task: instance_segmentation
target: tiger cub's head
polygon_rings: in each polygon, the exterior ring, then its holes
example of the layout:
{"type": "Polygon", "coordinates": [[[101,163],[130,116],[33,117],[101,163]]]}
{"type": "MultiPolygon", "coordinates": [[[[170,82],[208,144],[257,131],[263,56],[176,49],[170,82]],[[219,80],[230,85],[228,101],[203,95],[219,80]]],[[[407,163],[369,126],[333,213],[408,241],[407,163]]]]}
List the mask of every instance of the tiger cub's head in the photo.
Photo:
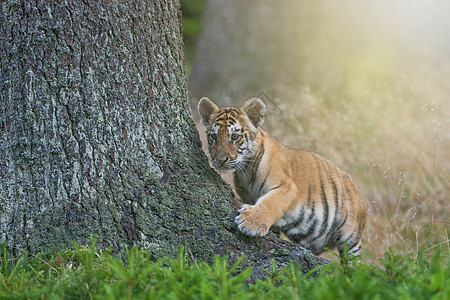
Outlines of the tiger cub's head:
{"type": "Polygon", "coordinates": [[[242,107],[234,107],[220,108],[208,98],[204,97],[198,102],[198,111],[203,124],[207,130],[207,138],[209,146],[209,151],[213,165],[220,172],[233,172],[237,170],[243,171],[246,165],[253,157],[258,149],[257,132],[258,128],[263,124],[266,110],[266,106],[260,99],[252,98],[246,101],[242,107]]]}

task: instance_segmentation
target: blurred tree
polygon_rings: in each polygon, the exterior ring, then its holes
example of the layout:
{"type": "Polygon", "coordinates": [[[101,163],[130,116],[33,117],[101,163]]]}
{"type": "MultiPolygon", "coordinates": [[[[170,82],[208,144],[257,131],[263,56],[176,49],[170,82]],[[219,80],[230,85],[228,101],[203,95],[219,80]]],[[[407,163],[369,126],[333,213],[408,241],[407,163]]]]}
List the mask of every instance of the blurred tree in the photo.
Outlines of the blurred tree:
{"type": "Polygon", "coordinates": [[[260,90],[269,88],[273,82],[289,77],[286,73],[292,70],[292,47],[296,46],[289,37],[293,37],[296,27],[292,25],[299,5],[292,1],[234,1],[208,0],[206,3],[203,29],[197,47],[189,83],[189,92],[196,98],[207,95],[223,104],[236,104],[252,96],[256,96],[260,90]]]}
{"type": "Polygon", "coordinates": [[[127,244],[148,247],[155,257],[175,256],[179,244],[184,244],[198,258],[209,260],[213,254],[229,254],[232,261],[242,254],[247,254],[247,263],[266,266],[271,258],[279,258],[279,264],[292,259],[311,268],[316,260],[300,249],[286,244],[269,235],[267,240],[247,238],[239,234],[232,222],[235,212],[230,202],[236,204],[232,192],[208,165],[190,115],[188,104],[178,1],[127,1],[119,2],[76,1],[66,2],[44,1],[4,2],[0,8],[0,92],[1,98],[0,125],[0,240],[17,252],[23,249],[33,253],[66,247],[73,240],[84,244],[91,235],[96,235],[102,248],[111,245],[115,251],[123,250],[127,244]],[[280,253],[270,253],[274,249],[284,248],[280,253]]]}

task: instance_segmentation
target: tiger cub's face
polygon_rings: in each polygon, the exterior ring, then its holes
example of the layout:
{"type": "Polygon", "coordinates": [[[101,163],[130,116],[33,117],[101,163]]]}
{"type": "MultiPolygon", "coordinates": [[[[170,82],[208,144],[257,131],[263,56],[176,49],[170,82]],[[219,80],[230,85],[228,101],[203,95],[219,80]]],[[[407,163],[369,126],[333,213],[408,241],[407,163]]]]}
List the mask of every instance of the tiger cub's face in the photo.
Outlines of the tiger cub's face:
{"type": "Polygon", "coordinates": [[[205,97],[198,102],[198,111],[202,121],[207,130],[207,137],[211,159],[214,166],[219,172],[225,172],[244,171],[247,165],[258,149],[257,132],[257,128],[263,124],[263,119],[266,108],[264,104],[260,99],[254,98],[247,100],[242,107],[231,107],[219,109],[216,104],[209,99],[205,97]]]}

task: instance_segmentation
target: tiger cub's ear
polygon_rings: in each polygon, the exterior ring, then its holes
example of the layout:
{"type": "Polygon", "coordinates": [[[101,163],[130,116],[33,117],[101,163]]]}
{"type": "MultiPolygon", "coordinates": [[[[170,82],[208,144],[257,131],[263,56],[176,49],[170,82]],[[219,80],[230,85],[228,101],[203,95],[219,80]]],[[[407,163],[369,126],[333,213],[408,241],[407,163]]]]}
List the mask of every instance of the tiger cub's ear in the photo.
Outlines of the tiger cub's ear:
{"type": "Polygon", "coordinates": [[[251,122],[256,128],[263,125],[264,121],[264,116],[266,111],[266,107],[264,103],[260,99],[256,98],[252,98],[248,100],[247,100],[242,107],[242,108],[250,120],[251,122]]]}
{"type": "Polygon", "coordinates": [[[219,111],[219,109],[215,103],[208,98],[206,97],[202,97],[204,98],[201,98],[198,104],[198,112],[201,117],[201,120],[204,126],[207,127],[211,126],[210,124],[210,120],[211,116],[219,111]]]}

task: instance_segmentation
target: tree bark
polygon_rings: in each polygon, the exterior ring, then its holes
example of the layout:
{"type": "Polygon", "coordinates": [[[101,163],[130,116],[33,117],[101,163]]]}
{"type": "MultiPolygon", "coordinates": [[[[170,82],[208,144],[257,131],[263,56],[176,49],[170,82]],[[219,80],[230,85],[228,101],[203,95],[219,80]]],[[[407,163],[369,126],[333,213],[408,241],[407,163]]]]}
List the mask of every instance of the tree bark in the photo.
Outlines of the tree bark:
{"type": "Polygon", "coordinates": [[[179,1],[84,1],[6,1],[0,5],[0,93],[1,99],[0,122],[0,242],[6,242],[15,253],[25,248],[30,253],[66,247],[71,241],[86,243],[90,236],[95,235],[101,247],[112,246],[116,252],[131,244],[149,249],[155,258],[166,256],[175,257],[179,244],[184,244],[196,258],[210,260],[213,254],[228,254],[234,262],[242,253],[247,255],[247,265],[266,266],[272,257],[281,265],[291,259],[302,264],[308,269],[323,261],[306,251],[279,240],[273,234],[266,239],[247,238],[238,233],[233,221],[238,204],[231,190],[208,165],[190,114],[184,67],[179,1]]]}

